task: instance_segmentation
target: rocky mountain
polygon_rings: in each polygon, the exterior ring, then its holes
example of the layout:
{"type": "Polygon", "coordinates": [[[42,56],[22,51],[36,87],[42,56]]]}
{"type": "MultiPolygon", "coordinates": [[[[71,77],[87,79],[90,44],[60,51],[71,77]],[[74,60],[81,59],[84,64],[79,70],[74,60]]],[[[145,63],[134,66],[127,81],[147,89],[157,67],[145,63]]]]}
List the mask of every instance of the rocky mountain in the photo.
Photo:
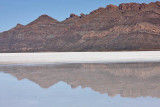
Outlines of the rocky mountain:
{"type": "Polygon", "coordinates": [[[131,3],[121,4],[118,6],[113,5],[109,5],[104,8],[100,8],[91,12],[91,13],[86,15],[82,13],[80,16],[73,14],[71,14],[69,18],[61,22],[58,21],[44,14],[34,21],[26,25],[17,24],[17,26],[8,31],[0,33],[0,52],[25,52],[58,51],[124,51],[128,50],[130,51],[137,50],[135,51],[144,50],[160,50],[160,2],[158,1],[156,2],[152,2],[148,4],[142,3],[143,4],[135,3],[131,3]]]}

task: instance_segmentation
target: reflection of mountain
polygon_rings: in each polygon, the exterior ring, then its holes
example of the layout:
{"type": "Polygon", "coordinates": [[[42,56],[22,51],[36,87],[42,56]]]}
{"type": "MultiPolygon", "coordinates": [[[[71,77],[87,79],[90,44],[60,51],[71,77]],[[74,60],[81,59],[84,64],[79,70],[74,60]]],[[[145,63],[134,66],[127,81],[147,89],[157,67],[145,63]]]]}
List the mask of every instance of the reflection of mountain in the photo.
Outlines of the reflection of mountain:
{"type": "Polygon", "coordinates": [[[19,80],[25,79],[25,78],[30,80],[38,84],[42,87],[44,88],[48,88],[60,81],[63,81],[71,85],[72,88],[75,88],[79,86],[92,88],[92,89],[101,93],[107,93],[111,96],[115,96],[115,95],[119,94],[124,97],[139,97],[141,96],[146,97],[144,96],[159,97],[160,99],[160,63],[136,63],[132,64],[72,64],[54,65],[32,66],[0,66],[0,71],[2,71],[6,73],[8,73],[14,76],[19,80]]]}

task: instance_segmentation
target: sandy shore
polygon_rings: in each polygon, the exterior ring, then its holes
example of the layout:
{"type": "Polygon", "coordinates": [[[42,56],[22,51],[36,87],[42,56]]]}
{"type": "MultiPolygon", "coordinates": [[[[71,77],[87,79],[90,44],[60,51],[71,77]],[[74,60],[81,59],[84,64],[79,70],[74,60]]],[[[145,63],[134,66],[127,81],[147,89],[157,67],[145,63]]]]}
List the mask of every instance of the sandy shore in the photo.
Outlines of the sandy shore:
{"type": "Polygon", "coordinates": [[[57,52],[39,53],[0,53],[0,64],[35,64],[52,63],[115,63],[124,62],[122,63],[129,62],[160,62],[160,51],[140,51],[138,52],[57,52]]]}

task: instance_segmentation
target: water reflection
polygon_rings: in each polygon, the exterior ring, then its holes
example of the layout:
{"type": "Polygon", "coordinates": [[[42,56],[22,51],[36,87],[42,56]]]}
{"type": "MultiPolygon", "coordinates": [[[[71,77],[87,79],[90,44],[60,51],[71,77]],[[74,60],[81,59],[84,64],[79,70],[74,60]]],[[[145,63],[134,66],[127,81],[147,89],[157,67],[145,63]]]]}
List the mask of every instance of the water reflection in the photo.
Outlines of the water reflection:
{"type": "Polygon", "coordinates": [[[130,64],[69,64],[49,65],[45,65],[23,66],[0,66],[0,70],[1,72],[10,74],[15,77],[19,80],[27,79],[37,84],[42,88],[46,89],[62,81],[68,84],[74,89],[80,86],[83,88],[89,87],[93,90],[102,94],[107,94],[112,97],[119,95],[122,97],[129,97],[133,98],[140,97],[146,97],[148,96],[153,97],[160,98],[160,63],[132,63],[130,64]]]}

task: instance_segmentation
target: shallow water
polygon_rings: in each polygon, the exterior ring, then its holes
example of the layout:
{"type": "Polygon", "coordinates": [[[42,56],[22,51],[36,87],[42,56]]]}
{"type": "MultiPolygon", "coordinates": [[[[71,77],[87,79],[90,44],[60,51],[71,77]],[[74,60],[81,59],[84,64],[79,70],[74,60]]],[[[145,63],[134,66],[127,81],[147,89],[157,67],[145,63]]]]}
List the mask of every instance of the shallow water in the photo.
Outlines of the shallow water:
{"type": "Polygon", "coordinates": [[[128,64],[62,64],[54,65],[56,64],[42,65],[20,65],[0,66],[0,107],[107,107],[160,107],[160,63],[130,63],[128,64]]]}

